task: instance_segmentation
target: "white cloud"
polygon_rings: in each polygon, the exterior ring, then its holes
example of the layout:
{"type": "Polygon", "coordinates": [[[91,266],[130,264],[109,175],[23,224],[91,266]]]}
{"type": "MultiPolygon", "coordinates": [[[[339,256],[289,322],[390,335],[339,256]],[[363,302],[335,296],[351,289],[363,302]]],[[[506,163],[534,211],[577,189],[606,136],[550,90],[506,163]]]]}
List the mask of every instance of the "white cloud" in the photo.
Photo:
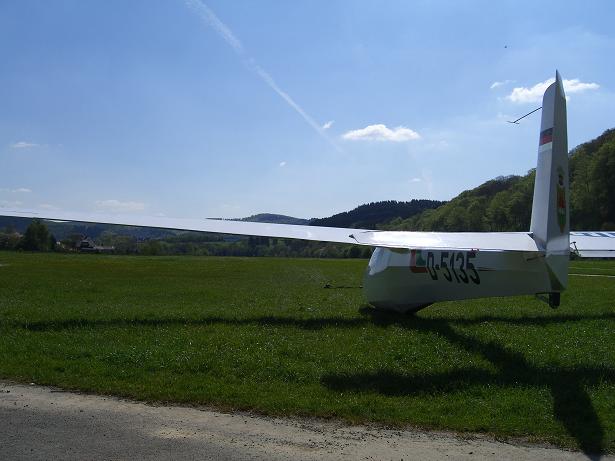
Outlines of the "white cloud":
{"type": "Polygon", "coordinates": [[[329,120],[331,121],[328,121],[322,125],[322,129],[324,130],[328,130],[335,122],[334,120],[329,120]]]}
{"type": "MultiPolygon", "coordinates": [[[[529,88],[523,87],[518,87],[514,88],[510,95],[506,96],[506,98],[515,103],[527,103],[540,102],[545,91],[555,80],[553,77],[529,88]]],[[[586,83],[582,82],[578,79],[573,79],[569,80],[563,79],[564,90],[567,94],[578,93],[588,90],[598,89],[599,85],[596,83],[586,83]]]]}
{"type": "Polygon", "coordinates": [[[39,208],[49,210],[58,210],[59,208],[51,204],[45,203],[41,203],[40,205],[39,203],[39,208]]]}
{"type": "Polygon", "coordinates": [[[17,193],[30,193],[33,191],[32,190],[28,188],[21,187],[19,188],[14,189],[4,188],[0,188],[0,192],[17,193]]]}
{"type": "Polygon", "coordinates": [[[4,200],[0,200],[0,207],[5,208],[17,208],[22,206],[24,202],[18,201],[4,200]]]}
{"type": "Polygon", "coordinates": [[[286,166],[287,162],[285,161],[283,161],[279,163],[279,166],[282,167],[286,166]]]}
{"type": "Polygon", "coordinates": [[[419,139],[420,135],[414,130],[401,126],[391,129],[382,124],[374,124],[361,129],[353,130],[347,132],[341,137],[346,140],[360,140],[402,142],[419,139]]]}
{"type": "Polygon", "coordinates": [[[500,81],[496,81],[491,84],[490,89],[494,89],[498,87],[506,85],[515,81],[513,80],[506,79],[508,80],[500,81]]]}
{"type": "Polygon", "coordinates": [[[106,211],[121,212],[128,212],[143,211],[145,208],[145,204],[141,202],[129,201],[125,201],[125,202],[113,199],[108,200],[100,200],[95,202],[98,208],[106,211]]]}
{"type": "Polygon", "coordinates": [[[39,145],[40,144],[24,141],[20,141],[14,143],[10,145],[10,148],[15,149],[24,149],[38,147],[39,145]]]}
{"type": "Polygon", "coordinates": [[[417,183],[422,181],[422,179],[418,177],[416,177],[409,179],[409,182],[412,183],[417,183]]]}
{"type": "Polygon", "coordinates": [[[563,82],[564,86],[564,90],[568,93],[574,93],[597,89],[600,87],[597,83],[587,83],[581,82],[577,79],[565,80],[565,78],[563,82]]]}

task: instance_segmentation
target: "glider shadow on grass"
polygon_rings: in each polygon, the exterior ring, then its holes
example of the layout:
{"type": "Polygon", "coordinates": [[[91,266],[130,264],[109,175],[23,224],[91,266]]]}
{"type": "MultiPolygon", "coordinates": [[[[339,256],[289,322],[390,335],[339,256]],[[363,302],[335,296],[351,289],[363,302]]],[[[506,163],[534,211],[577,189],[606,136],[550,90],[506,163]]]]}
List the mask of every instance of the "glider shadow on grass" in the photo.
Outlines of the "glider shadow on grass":
{"type": "Polygon", "coordinates": [[[273,315],[237,318],[220,316],[178,317],[162,316],[158,318],[127,317],[100,319],[84,318],[54,319],[35,321],[6,321],[6,327],[36,331],[61,331],[82,328],[141,327],[159,327],[180,326],[195,327],[222,324],[232,326],[245,326],[250,325],[292,327],[308,330],[319,330],[325,328],[354,328],[374,325],[386,327],[396,325],[409,329],[428,332],[430,330],[422,327],[425,323],[438,322],[463,326],[485,323],[505,323],[511,325],[524,325],[541,326],[560,323],[593,320],[615,320],[615,314],[567,315],[555,315],[540,317],[526,317],[522,318],[486,315],[478,317],[441,320],[433,320],[412,316],[378,311],[370,307],[364,307],[360,309],[363,317],[357,318],[340,317],[338,316],[297,318],[297,316],[279,316],[273,315]]]}
{"type": "Polygon", "coordinates": [[[472,325],[488,322],[516,325],[541,326],[576,321],[599,320],[615,320],[615,314],[577,315],[554,315],[518,318],[488,315],[472,318],[449,319],[427,318],[419,316],[402,316],[365,307],[360,309],[361,317],[328,317],[304,318],[277,316],[263,316],[243,318],[207,317],[191,318],[171,317],[157,318],[71,319],[25,322],[11,322],[10,327],[36,331],[58,331],[83,328],[138,327],[162,327],[175,326],[198,327],[219,324],[234,326],[259,325],[265,327],[294,327],[307,330],[319,330],[325,328],[355,328],[373,325],[385,327],[396,326],[419,332],[436,334],[472,353],[478,353],[492,363],[497,371],[493,372],[477,367],[466,367],[443,373],[429,373],[408,375],[384,370],[376,372],[328,374],[322,377],[322,384],[333,390],[378,392],[384,395],[399,396],[423,393],[448,393],[472,386],[489,384],[514,387],[524,386],[548,388],[553,396],[554,416],[560,421],[586,454],[599,454],[605,451],[605,433],[586,388],[603,383],[615,383],[615,369],[578,366],[571,369],[538,367],[528,362],[522,354],[507,349],[498,343],[485,341],[455,331],[454,326],[472,325]]]}
{"type": "Polygon", "coordinates": [[[351,374],[331,374],[323,377],[323,384],[333,390],[378,392],[384,395],[399,396],[423,393],[448,393],[476,385],[492,384],[498,386],[518,387],[522,386],[548,388],[553,396],[553,411],[555,418],[561,422],[569,434],[576,439],[582,451],[597,460],[605,450],[605,433],[586,388],[607,382],[615,384],[615,370],[611,368],[577,366],[571,369],[538,367],[528,362],[522,354],[509,350],[497,343],[484,341],[455,331],[451,325],[475,324],[486,321],[533,325],[543,325],[569,321],[594,319],[611,320],[615,319],[613,314],[594,315],[550,316],[535,318],[505,318],[488,316],[471,319],[450,320],[415,317],[404,318],[371,309],[362,309],[363,314],[371,317],[374,323],[380,325],[395,325],[416,331],[434,333],[472,353],[479,353],[497,369],[494,373],[477,367],[467,367],[443,373],[407,375],[389,371],[370,372],[351,374]]]}

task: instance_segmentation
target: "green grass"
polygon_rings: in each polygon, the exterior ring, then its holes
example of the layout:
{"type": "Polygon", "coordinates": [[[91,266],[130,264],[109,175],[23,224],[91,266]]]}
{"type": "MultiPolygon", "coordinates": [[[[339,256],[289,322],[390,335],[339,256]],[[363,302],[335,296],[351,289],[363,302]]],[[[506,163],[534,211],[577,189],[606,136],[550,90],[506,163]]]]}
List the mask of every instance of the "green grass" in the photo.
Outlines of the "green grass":
{"type": "MultiPolygon", "coordinates": [[[[460,431],[485,431],[501,437],[526,437],[593,452],[615,452],[615,278],[573,276],[557,311],[529,297],[501,298],[439,303],[413,316],[378,313],[368,307],[359,288],[322,288],[327,282],[335,286],[359,286],[366,261],[245,258],[148,257],[0,253],[0,374],[1,378],[157,401],[212,405],[224,409],[247,409],[268,414],[337,417],[354,422],[377,422],[395,426],[411,425],[460,431]]],[[[615,274],[615,264],[610,262],[572,261],[571,273],[615,274]]]]}

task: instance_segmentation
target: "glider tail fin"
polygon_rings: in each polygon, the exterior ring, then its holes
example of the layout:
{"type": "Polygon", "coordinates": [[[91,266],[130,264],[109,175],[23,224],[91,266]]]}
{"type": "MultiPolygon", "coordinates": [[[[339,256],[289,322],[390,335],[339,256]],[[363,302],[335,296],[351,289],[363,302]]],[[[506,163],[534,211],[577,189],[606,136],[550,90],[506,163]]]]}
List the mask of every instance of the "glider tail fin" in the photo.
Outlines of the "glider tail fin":
{"type": "Polygon", "coordinates": [[[569,203],[570,199],[569,188],[566,103],[562,79],[557,71],[555,82],[548,87],[543,98],[541,124],[530,230],[535,241],[545,252],[547,267],[551,284],[551,292],[558,293],[567,286],[569,251],[569,203]]]}

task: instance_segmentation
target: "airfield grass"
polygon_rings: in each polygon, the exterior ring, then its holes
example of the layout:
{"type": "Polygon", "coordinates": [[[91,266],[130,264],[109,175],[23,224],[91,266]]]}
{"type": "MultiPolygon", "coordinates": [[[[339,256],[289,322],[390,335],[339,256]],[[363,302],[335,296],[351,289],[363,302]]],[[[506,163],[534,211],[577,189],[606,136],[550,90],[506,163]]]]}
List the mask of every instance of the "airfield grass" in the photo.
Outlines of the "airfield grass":
{"type": "MultiPolygon", "coordinates": [[[[615,278],[571,276],[560,309],[554,310],[531,297],[495,298],[435,304],[413,316],[382,313],[368,307],[359,288],[366,260],[336,260],[196,257],[143,257],[14,253],[0,252],[0,378],[122,396],[149,401],[210,405],[224,410],[239,409],[274,415],[309,415],[389,425],[487,432],[503,438],[514,437],[545,441],[591,453],[615,452],[615,278]]],[[[615,263],[572,260],[570,273],[615,275],[615,263]]]]}

